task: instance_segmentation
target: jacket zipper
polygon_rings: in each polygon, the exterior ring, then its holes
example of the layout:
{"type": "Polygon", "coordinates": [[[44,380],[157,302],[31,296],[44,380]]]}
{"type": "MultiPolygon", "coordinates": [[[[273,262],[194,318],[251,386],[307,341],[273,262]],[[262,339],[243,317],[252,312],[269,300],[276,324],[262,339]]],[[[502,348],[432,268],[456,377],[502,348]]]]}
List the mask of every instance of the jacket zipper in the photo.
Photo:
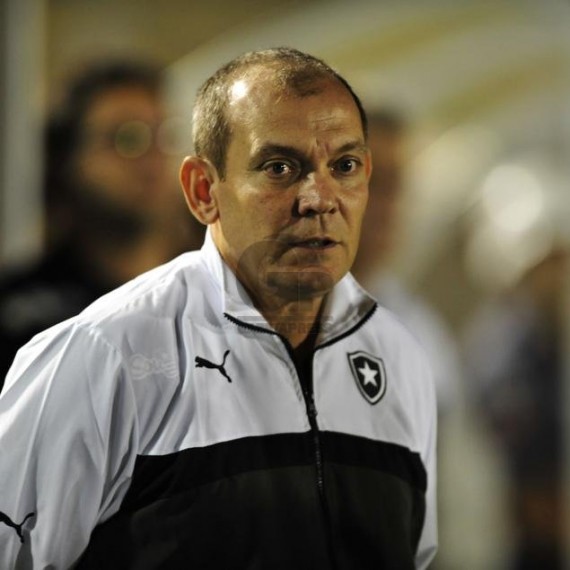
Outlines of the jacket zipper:
{"type": "Polygon", "coordinates": [[[313,395],[304,391],[304,396],[307,408],[309,422],[313,433],[313,437],[317,474],[317,486],[322,500],[325,501],[324,486],[324,472],[320,437],[316,419],[317,415],[316,407],[314,401],[313,395]]]}
{"type": "Polygon", "coordinates": [[[333,548],[333,541],[331,517],[325,492],[324,471],[320,433],[318,428],[317,419],[318,414],[314,400],[313,389],[312,366],[313,359],[311,356],[311,365],[309,369],[309,377],[305,378],[303,373],[297,366],[292,347],[288,340],[279,333],[241,321],[225,313],[224,316],[229,320],[239,326],[254,331],[277,336],[281,340],[287,351],[289,357],[294,364],[301,387],[302,392],[313,440],[316,475],[316,484],[325,526],[325,531],[328,554],[332,570],[336,570],[337,566],[333,548]]]}
{"type": "Polygon", "coordinates": [[[277,336],[281,339],[297,372],[302,391],[313,439],[316,473],[316,483],[325,525],[325,530],[328,552],[332,570],[337,570],[337,565],[333,545],[332,521],[325,491],[324,469],[320,434],[316,418],[318,414],[314,400],[312,368],[314,355],[316,351],[348,336],[363,325],[375,311],[378,305],[374,305],[359,323],[341,335],[314,348],[311,360],[311,365],[309,369],[309,378],[303,378],[302,370],[298,369],[292,346],[288,340],[277,332],[244,322],[226,313],[223,314],[228,320],[241,327],[258,332],[277,336]]]}
{"type": "Polygon", "coordinates": [[[276,336],[282,341],[287,351],[289,357],[295,366],[301,387],[307,415],[313,436],[317,477],[317,486],[321,500],[324,506],[325,497],[324,488],[324,474],[320,436],[316,419],[317,415],[316,406],[314,402],[313,391],[312,366],[312,358],[310,377],[303,383],[303,375],[297,366],[292,347],[288,340],[277,332],[244,322],[224,312],[226,318],[238,326],[254,331],[276,336]]]}
{"type": "Polygon", "coordinates": [[[328,510],[326,507],[324,487],[324,470],[323,466],[321,444],[318,427],[316,419],[317,415],[316,407],[313,396],[312,359],[311,360],[311,371],[310,376],[304,383],[301,371],[297,366],[292,347],[288,340],[277,332],[244,322],[224,312],[224,316],[233,323],[243,328],[279,337],[286,349],[289,357],[295,366],[301,387],[311,431],[313,435],[313,440],[315,455],[315,460],[317,476],[316,481],[320,499],[326,516],[328,517],[328,510]]]}
{"type": "Polygon", "coordinates": [[[295,365],[302,391],[313,439],[313,445],[315,461],[316,477],[316,484],[320,502],[325,528],[325,532],[328,555],[332,570],[337,570],[337,565],[333,545],[332,521],[325,490],[325,486],[324,467],[320,432],[318,427],[317,420],[318,412],[314,401],[313,382],[313,376],[312,372],[314,352],[311,356],[311,362],[308,368],[308,377],[305,377],[304,371],[297,367],[292,347],[286,338],[279,336],[284,344],[292,361],[295,365]]]}

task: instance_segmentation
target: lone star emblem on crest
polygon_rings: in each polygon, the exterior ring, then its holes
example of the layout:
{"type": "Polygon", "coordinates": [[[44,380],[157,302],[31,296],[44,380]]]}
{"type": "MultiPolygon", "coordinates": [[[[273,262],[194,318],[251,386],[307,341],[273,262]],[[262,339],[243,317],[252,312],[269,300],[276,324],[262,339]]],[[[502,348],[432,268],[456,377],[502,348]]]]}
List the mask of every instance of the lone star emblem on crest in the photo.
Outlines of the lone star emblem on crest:
{"type": "Polygon", "coordinates": [[[358,351],[347,354],[350,367],[357,386],[361,394],[369,403],[373,405],[380,401],[386,393],[387,383],[385,367],[382,359],[371,355],[363,351],[358,351]]]}
{"type": "Polygon", "coordinates": [[[363,376],[363,383],[365,387],[368,384],[372,384],[377,388],[378,384],[376,380],[376,376],[379,375],[377,371],[370,368],[368,363],[366,360],[363,368],[358,368],[358,370],[363,376]]]}

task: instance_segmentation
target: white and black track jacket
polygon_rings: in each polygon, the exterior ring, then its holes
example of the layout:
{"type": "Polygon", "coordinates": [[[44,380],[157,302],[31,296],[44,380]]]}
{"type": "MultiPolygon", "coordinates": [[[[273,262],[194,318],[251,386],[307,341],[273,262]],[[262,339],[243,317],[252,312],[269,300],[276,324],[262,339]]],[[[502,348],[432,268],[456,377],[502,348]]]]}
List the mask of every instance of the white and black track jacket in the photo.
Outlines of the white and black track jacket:
{"type": "Polygon", "coordinates": [[[201,251],[189,253],[138,278],[95,302],[79,315],[40,334],[18,352],[0,399],[0,569],[96,568],[137,569],[391,569],[426,568],[436,550],[435,478],[435,400],[430,374],[423,355],[410,334],[346,275],[328,297],[323,324],[309,371],[297,371],[288,342],[269,327],[221,259],[209,235],[201,251]]]}

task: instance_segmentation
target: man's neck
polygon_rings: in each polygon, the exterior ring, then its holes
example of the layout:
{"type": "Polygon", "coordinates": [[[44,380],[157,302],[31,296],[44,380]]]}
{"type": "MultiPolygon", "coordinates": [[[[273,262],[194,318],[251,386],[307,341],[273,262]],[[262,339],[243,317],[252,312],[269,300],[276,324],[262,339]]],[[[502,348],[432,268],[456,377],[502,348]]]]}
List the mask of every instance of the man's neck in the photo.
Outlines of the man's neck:
{"type": "Polygon", "coordinates": [[[258,308],[271,326],[282,336],[287,339],[295,351],[312,351],[319,330],[324,297],[286,303],[277,306],[273,303],[259,303],[258,308]]]}

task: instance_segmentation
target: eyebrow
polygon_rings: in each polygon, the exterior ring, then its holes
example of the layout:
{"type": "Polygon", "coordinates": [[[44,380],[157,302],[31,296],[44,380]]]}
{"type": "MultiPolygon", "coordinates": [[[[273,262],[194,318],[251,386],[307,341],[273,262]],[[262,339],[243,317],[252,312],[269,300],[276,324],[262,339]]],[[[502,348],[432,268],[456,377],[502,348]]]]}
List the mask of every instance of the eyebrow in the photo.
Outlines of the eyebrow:
{"type": "Polygon", "coordinates": [[[337,154],[341,154],[346,152],[355,151],[366,153],[368,150],[368,145],[360,140],[357,140],[348,142],[336,150],[337,154]]]}
{"type": "Polygon", "coordinates": [[[295,159],[301,162],[304,158],[304,154],[296,148],[292,146],[268,143],[258,149],[251,157],[249,161],[249,168],[256,168],[261,163],[277,155],[295,159]]]}
{"type": "MultiPolygon", "coordinates": [[[[252,156],[249,161],[249,168],[256,168],[259,163],[276,156],[282,156],[300,161],[306,160],[306,154],[293,146],[270,143],[267,143],[258,149],[252,156]]],[[[360,140],[354,140],[344,144],[335,151],[335,154],[342,154],[348,152],[354,151],[366,153],[368,150],[368,146],[360,140]]]]}

